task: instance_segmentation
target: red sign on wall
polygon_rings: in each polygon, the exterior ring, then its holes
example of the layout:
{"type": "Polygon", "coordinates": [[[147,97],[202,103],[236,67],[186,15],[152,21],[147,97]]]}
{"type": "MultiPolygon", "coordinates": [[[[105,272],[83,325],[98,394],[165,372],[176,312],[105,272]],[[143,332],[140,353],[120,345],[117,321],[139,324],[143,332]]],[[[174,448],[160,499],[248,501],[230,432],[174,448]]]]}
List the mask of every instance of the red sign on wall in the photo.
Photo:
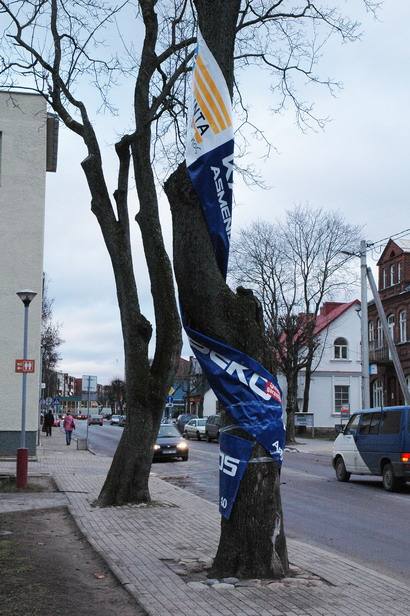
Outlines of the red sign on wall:
{"type": "Polygon", "coordinates": [[[16,359],[15,364],[15,372],[18,373],[34,373],[35,371],[35,360],[31,359],[16,359]]]}

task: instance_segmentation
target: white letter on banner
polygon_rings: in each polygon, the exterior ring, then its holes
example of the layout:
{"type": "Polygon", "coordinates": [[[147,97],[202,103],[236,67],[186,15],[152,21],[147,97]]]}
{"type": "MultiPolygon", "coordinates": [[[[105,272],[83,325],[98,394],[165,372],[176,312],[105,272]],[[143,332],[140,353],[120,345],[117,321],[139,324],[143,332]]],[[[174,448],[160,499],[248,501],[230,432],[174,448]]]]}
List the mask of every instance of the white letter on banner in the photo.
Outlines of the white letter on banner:
{"type": "Polygon", "coordinates": [[[223,164],[226,168],[226,178],[228,185],[231,190],[233,189],[233,183],[230,182],[233,172],[233,164],[234,156],[235,155],[231,154],[222,159],[223,164]]]}
{"type": "Polygon", "coordinates": [[[247,386],[248,385],[244,372],[247,368],[238,363],[234,361],[232,361],[226,370],[227,373],[232,375],[236,372],[238,376],[239,381],[243,384],[247,386]]]}
{"type": "Polygon", "coordinates": [[[189,340],[191,347],[206,355],[209,354],[210,351],[208,347],[204,346],[190,338],[189,340]]]}
{"type": "Polygon", "coordinates": [[[260,379],[266,383],[268,381],[256,373],[253,373],[253,374],[250,380],[249,385],[250,389],[265,400],[269,400],[271,397],[270,395],[261,389],[256,385],[257,380],[260,379]]]}
{"type": "Polygon", "coordinates": [[[215,352],[216,351],[211,351],[210,354],[210,359],[220,367],[221,367],[224,371],[229,362],[229,360],[222,355],[215,352]]]}

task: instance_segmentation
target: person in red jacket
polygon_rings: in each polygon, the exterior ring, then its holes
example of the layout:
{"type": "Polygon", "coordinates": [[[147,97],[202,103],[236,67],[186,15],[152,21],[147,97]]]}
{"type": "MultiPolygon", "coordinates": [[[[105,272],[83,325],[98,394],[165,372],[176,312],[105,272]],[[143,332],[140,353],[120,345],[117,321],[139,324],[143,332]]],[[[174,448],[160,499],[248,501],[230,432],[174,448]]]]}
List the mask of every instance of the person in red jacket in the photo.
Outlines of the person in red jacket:
{"type": "Polygon", "coordinates": [[[72,431],[75,430],[75,423],[70,411],[68,411],[66,417],[64,418],[63,427],[65,431],[66,439],[66,445],[70,445],[71,443],[72,431]]]}

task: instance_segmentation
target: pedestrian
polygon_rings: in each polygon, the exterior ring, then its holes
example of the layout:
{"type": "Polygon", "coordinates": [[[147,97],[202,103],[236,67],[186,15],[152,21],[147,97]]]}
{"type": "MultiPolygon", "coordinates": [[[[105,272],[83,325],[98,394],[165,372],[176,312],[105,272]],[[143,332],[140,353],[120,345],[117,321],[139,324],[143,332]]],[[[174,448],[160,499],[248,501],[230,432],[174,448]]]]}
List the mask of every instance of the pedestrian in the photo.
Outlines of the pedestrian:
{"type": "Polygon", "coordinates": [[[63,426],[65,431],[66,439],[66,445],[70,445],[71,443],[72,431],[75,430],[75,423],[70,411],[67,411],[67,415],[65,417],[63,422],[63,426]]]}
{"type": "Polygon", "coordinates": [[[52,428],[54,424],[54,416],[52,411],[50,407],[46,413],[44,417],[43,424],[45,431],[47,437],[52,435],[52,428]]]}

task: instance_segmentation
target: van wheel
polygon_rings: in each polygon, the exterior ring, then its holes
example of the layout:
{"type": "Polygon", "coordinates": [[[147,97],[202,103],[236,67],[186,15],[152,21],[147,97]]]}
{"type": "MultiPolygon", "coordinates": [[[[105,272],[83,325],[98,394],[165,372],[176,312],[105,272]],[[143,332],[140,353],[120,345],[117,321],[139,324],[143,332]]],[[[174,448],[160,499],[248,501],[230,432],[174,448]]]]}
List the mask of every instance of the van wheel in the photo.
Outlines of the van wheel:
{"type": "Polygon", "coordinates": [[[182,434],[183,438],[184,438],[188,440],[189,440],[189,436],[187,432],[185,432],[182,434]]]}
{"type": "Polygon", "coordinates": [[[337,480],[341,482],[345,482],[349,481],[351,474],[352,473],[347,472],[343,459],[340,457],[336,460],[335,467],[335,471],[337,480]]]}
{"type": "Polygon", "coordinates": [[[200,441],[201,441],[201,436],[198,430],[197,433],[197,440],[200,441]]]}
{"type": "Polygon", "coordinates": [[[388,463],[384,465],[382,473],[382,480],[383,486],[385,490],[391,492],[399,490],[403,485],[403,479],[395,477],[393,468],[391,464],[388,463]]]}

